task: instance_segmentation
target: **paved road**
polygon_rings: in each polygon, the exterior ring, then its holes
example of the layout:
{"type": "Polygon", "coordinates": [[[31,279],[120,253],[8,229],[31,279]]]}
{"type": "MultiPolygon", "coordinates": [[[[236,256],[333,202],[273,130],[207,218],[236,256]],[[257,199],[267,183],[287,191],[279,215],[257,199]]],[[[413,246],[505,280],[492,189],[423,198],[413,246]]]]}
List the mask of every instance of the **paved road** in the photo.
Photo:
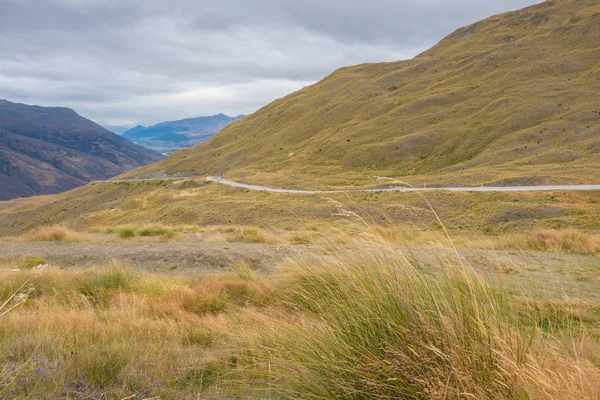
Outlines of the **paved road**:
{"type": "Polygon", "coordinates": [[[410,188],[404,187],[377,189],[362,189],[340,190],[308,190],[278,189],[255,185],[246,184],[230,181],[220,177],[208,177],[206,180],[229,186],[247,189],[257,191],[262,191],[274,193],[303,194],[309,195],[314,194],[342,193],[351,192],[405,192],[428,191],[442,191],[465,192],[523,192],[546,191],[600,191],[600,185],[579,185],[557,186],[522,186],[500,187],[456,187],[434,188],[410,188]]]}
{"type": "Polygon", "coordinates": [[[98,180],[90,182],[91,183],[115,183],[138,182],[161,181],[175,181],[180,180],[195,179],[199,177],[168,177],[166,178],[154,178],[134,179],[112,180],[113,179],[105,180],[98,180]]]}
{"type": "MultiPolygon", "coordinates": [[[[362,192],[401,192],[434,191],[471,192],[528,192],[551,191],[600,191],[600,185],[561,185],[539,186],[518,186],[496,187],[447,187],[425,188],[416,188],[402,187],[371,189],[328,190],[279,189],[256,185],[246,184],[227,180],[221,177],[216,177],[207,177],[206,180],[224,185],[256,191],[261,191],[273,193],[298,194],[305,195],[341,193],[362,192]]],[[[128,182],[167,181],[171,181],[191,179],[197,179],[200,177],[179,177],[175,178],[161,178],[118,180],[94,181],[95,182],[121,183],[128,182]]]]}

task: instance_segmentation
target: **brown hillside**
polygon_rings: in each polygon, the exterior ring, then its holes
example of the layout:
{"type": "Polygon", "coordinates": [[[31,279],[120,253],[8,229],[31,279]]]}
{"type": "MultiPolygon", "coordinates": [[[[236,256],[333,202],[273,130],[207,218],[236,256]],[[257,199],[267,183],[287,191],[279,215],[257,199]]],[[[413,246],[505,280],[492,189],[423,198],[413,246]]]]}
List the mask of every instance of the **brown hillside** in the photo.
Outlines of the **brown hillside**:
{"type": "Polygon", "coordinates": [[[487,184],[512,182],[517,184],[595,182],[600,179],[600,103],[597,98],[600,81],[600,4],[597,0],[561,0],[547,2],[518,11],[498,15],[456,31],[431,49],[412,60],[342,68],[320,82],[279,100],[227,128],[211,140],[192,149],[178,152],[162,162],[136,171],[131,175],[146,176],[163,171],[167,174],[184,173],[219,175],[257,183],[307,187],[376,184],[378,175],[399,178],[414,183],[487,184]]]}
{"type": "Polygon", "coordinates": [[[0,100],[0,188],[0,200],[42,194],[59,193],[85,184],[92,180],[107,179],[134,168],[160,160],[159,154],[135,144],[82,117],[71,109],[32,106],[0,100]]]}

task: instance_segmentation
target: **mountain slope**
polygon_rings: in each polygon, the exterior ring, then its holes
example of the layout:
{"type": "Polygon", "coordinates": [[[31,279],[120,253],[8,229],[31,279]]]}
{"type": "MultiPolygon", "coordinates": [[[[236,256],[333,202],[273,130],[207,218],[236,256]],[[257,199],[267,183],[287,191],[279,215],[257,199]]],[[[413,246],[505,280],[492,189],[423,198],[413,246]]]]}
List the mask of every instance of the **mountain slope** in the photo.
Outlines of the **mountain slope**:
{"type": "Polygon", "coordinates": [[[223,114],[220,114],[209,117],[203,117],[164,122],[150,127],[137,126],[123,133],[124,137],[149,148],[158,149],[183,148],[190,147],[209,139],[231,123],[245,117],[242,115],[235,117],[230,117],[223,114]]]}
{"type": "Polygon", "coordinates": [[[0,100],[0,184],[2,188],[0,192],[0,200],[33,195],[56,193],[71,189],[84,184],[91,180],[106,179],[137,167],[159,160],[160,158],[156,153],[134,144],[108,131],[96,124],[80,116],[72,110],[65,108],[49,108],[12,103],[5,100],[0,100]]]}
{"type": "Polygon", "coordinates": [[[597,98],[600,81],[600,3],[596,0],[558,0],[495,16],[455,32],[428,51],[411,60],[342,68],[320,82],[279,100],[224,130],[207,142],[192,149],[179,152],[160,163],[134,172],[138,176],[161,170],[168,175],[180,172],[216,175],[257,183],[292,187],[345,186],[379,183],[378,176],[398,178],[416,184],[427,182],[452,184],[549,183],[591,182],[600,180],[600,105],[597,98]]]}

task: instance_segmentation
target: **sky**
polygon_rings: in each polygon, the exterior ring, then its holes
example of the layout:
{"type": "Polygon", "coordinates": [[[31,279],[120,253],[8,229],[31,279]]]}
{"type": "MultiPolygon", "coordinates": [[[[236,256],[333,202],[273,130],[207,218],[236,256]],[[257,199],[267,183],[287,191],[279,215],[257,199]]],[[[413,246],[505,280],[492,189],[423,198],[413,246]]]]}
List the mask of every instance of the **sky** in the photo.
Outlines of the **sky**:
{"type": "Polygon", "coordinates": [[[456,29],[494,14],[534,4],[542,0],[194,0],[0,0],[0,99],[45,106],[66,106],[105,126],[130,127],[138,124],[149,125],[163,121],[224,113],[232,116],[251,113],[274,100],[315,82],[341,67],[368,62],[392,61],[411,58],[430,47],[456,29]]]}

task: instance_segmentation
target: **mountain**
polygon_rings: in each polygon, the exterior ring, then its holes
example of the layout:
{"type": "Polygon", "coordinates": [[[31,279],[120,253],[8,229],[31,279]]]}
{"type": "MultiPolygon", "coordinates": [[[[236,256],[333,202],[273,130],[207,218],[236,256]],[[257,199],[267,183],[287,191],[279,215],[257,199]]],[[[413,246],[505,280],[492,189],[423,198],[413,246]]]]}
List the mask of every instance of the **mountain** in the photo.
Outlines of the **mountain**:
{"type": "Polygon", "coordinates": [[[161,150],[191,147],[209,139],[231,123],[245,117],[242,115],[235,117],[230,117],[223,114],[220,114],[209,117],[203,117],[164,122],[150,127],[146,127],[139,125],[123,133],[124,137],[146,147],[161,150]]]}
{"type": "Polygon", "coordinates": [[[69,108],[52,108],[13,103],[6,100],[0,100],[0,187],[0,201],[18,197],[56,193],[71,189],[93,180],[101,180],[109,178],[134,168],[160,160],[160,156],[117,135],[82,117],[69,108]]]}
{"type": "Polygon", "coordinates": [[[224,130],[205,143],[176,153],[162,162],[134,172],[140,174],[163,170],[168,174],[190,170],[199,175],[221,175],[254,183],[284,186],[327,187],[382,183],[380,177],[395,178],[421,185],[425,182],[453,184],[524,184],[598,182],[600,178],[600,105],[597,100],[600,83],[600,3],[596,0],[557,0],[494,16],[456,31],[429,50],[411,60],[341,68],[320,82],[276,101],[224,130]]]}

